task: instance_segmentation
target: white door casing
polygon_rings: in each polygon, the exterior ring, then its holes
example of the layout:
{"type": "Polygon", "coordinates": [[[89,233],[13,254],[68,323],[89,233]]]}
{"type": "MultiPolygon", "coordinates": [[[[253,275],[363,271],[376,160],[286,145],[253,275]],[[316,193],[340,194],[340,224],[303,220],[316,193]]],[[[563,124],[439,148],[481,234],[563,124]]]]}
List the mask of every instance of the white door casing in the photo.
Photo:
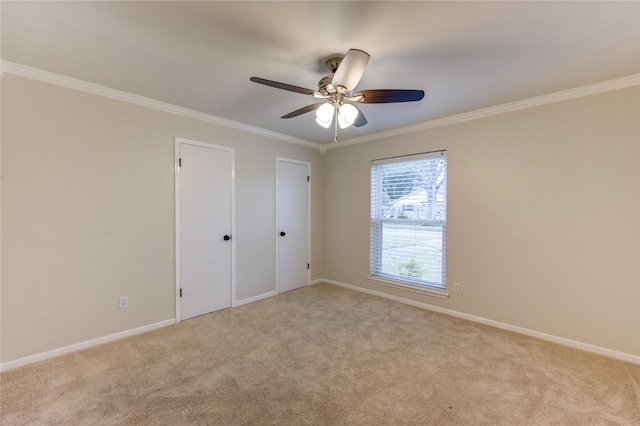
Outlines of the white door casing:
{"type": "Polygon", "coordinates": [[[277,252],[276,279],[277,292],[280,293],[310,284],[310,276],[310,163],[278,157],[276,171],[276,248],[277,252]]]}
{"type": "Polygon", "coordinates": [[[234,186],[233,175],[234,149],[230,148],[176,138],[176,320],[186,319],[232,306],[234,294],[233,271],[234,246],[233,237],[233,213],[234,201],[233,190],[234,186]]]}

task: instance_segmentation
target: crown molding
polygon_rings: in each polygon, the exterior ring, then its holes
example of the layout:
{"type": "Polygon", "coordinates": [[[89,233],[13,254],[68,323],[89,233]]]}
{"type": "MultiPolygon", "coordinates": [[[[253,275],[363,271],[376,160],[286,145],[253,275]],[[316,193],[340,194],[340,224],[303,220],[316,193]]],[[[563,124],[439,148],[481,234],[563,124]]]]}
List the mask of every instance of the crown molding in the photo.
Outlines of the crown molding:
{"type": "Polygon", "coordinates": [[[324,155],[327,150],[401,135],[506,113],[559,102],[640,85],[640,73],[603,82],[562,91],[477,110],[449,116],[395,129],[343,140],[336,144],[322,144],[275,132],[182,107],[122,91],[8,61],[2,60],[0,64],[0,75],[7,73],[85,92],[149,108],[205,122],[219,125],[283,141],[317,149],[324,155]]]}
{"type": "Polygon", "coordinates": [[[413,125],[344,140],[338,143],[326,147],[325,149],[333,149],[345,146],[387,138],[453,124],[530,108],[564,101],[597,94],[640,85],[640,73],[629,76],[549,94],[468,112],[436,119],[413,125]]]}
{"type": "Polygon", "coordinates": [[[39,81],[121,101],[197,120],[243,131],[287,142],[322,150],[324,145],[313,142],[234,121],[171,104],[99,85],[12,62],[2,59],[0,74],[7,73],[39,81]]]}

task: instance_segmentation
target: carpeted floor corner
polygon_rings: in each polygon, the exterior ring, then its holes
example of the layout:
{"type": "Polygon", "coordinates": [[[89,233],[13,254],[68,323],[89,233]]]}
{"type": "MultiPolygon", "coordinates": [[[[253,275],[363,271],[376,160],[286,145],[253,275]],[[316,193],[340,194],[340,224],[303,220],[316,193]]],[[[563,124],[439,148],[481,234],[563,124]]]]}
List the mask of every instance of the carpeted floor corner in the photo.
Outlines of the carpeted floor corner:
{"type": "Polygon", "coordinates": [[[588,353],[329,285],[320,283],[251,304],[209,314],[162,329],[2,373],[0,377],[0,420],[2,425],[549,425],[640,425],[640,366],[588,353]]]}

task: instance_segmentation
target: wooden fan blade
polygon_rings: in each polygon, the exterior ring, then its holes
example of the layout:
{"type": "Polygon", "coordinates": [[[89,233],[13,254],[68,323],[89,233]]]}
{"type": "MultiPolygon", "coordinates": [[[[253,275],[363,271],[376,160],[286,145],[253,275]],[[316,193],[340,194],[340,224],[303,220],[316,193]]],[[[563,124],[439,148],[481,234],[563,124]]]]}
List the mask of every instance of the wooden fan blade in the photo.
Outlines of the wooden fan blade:
{"type": "Polygon", "coordinates": [[[281,118],[285,119],[292,118],[317,109],[326,102],[321,102],[323,103],[318,103],[309,105],[294,111],[281,117],[281,118]]]}
{"type": "Polygon", "coordinates": [[[360,80],[368,63],[370,56],[369,54],[361,50],[355,49],[350,49],[340,63],[333,77],[332,82],[333,86],[342,86],[348,92],[354,89],[360,80]]]}
{"type": "Polygon", "coordinates": [[[358,102],[365,103],[389,103],[421,101],[424,97],[424,91],[420,90],[404,90],[384,89],[382,90],[363,90],[351,95],[354,97],[362,96],[364,98],[358,102]]]}
{"type": "Polygon", "coordinates": [[[250,81],[280,89],[294,92],[309,95],[314,95],[315,91],[313,90],[287,84],[269,80],[257,77],[251,77],[250,81]]]}
{"type": "Polygon", "coordinates": [[[353,124],[354,127],[361,127],[367,124],[368,122],[366,118],[362,112],[360,108],[359,108],[355,105],[351,104],[358,110],[358,115],[355,120],[353,124]]]}

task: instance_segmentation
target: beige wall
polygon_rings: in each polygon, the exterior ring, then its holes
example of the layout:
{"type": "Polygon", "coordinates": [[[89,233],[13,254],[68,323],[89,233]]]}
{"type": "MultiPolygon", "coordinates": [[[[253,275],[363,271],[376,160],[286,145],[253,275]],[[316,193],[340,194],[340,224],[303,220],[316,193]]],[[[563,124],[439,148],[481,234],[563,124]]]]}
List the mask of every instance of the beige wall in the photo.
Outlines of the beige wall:
{"type": "Polygon", "coordinates": [[[322,155],[314,149],[31,80],[5,74],[2,80],[2,213],[1,362],[6,362],[175,318],[174,217],[174,138],[179,137],[233,147],[236,155],[236,288],[238,301],[275,291],[275,158],[279,156],[312,162],[312,280],[323,276],[321,215],[323,170],[322,155]],[[120,295],[129,295],[129,309],[119,311],[117,302],[120,295]]]}
{"type": "Polygon", "coordinates": [[[630,88],[371,142],[332,149],[327,152],[325,167],[325,278],[552,335],[629,354],[640,355],[639,196],[640,95],[638,86],[630,88]],[[369,196],[370,160],[440,149],[448,149],[448,171],[447,284],[450,289],[454,281],[461,282],[461,291],[444,300],[391,289],[369,282],[369,196]]]}
{"type": "Polygon", "coordinates": [[[2,205],[1,363],[174,318],[174,137],[179,137],[233,147],[236,151],[236,277],[238,301],[275,290],[275,156],[312,162],[312,279],[326,278],[628,354],[640,355],[639,148],[640,92],[636,87],[351,146],[330,149],[323,158],[318,150],[6,74],[2,80],[2,205]],[[461,281],[461,292],[443,300],[390,289],[369,282],[369,168],[371,159],[447,148],[449,155],[448,285],[461,281]],[[128,310],[117,309],[117,297],[126,294],[131,299],[128,310]]]}

